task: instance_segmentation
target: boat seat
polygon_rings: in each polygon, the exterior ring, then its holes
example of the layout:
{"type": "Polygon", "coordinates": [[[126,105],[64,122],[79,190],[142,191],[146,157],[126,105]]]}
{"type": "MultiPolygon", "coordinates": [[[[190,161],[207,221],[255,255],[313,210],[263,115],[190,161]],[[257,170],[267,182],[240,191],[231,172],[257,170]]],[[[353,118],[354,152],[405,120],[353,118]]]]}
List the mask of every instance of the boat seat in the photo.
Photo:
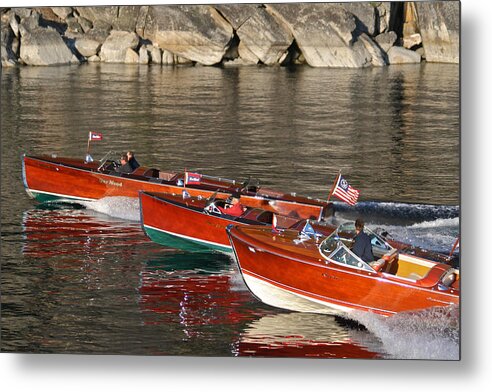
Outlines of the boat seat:
{"type": "Polygon", "coordinates": [[[166,180],[166,181],[170,181],[175,175],[175,173],[173,173],[159,172],[159,179],[166,180]]]}
{"type": "Polygon", "coordinates": [[[151,168],[147,170],[146,170],[144,174],[143,172],[143,176],[148,177],[155,178],[159,178],[159,170],[157,169],[151,168]]]}

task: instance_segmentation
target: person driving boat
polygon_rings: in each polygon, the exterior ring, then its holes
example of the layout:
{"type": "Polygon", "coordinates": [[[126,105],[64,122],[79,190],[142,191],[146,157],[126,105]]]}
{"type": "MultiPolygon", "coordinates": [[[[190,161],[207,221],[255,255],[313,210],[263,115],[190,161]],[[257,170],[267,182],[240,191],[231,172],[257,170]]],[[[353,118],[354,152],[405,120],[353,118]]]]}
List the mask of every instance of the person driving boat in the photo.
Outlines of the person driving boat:
{"type": "Polygon", "coordinates": [[[364,221],[359,217],[355,222],[355,227],[356,235],[354,238],[354,243],[351,249],[353,253],[367,263],[374,261],[374,256],[372,250],[371,238],[363,231],[364,225],[364,221]]]}
{"type": "Polygon", "coordinates": [[[238,193],[233,193],[231,196],[232,199],[230,205],[223,208],[219,206],[218,207],[221,213],[237,217],[242,215],[243,214],[245,209],[244,207],[240,202],[240,194],[238,193]]]}

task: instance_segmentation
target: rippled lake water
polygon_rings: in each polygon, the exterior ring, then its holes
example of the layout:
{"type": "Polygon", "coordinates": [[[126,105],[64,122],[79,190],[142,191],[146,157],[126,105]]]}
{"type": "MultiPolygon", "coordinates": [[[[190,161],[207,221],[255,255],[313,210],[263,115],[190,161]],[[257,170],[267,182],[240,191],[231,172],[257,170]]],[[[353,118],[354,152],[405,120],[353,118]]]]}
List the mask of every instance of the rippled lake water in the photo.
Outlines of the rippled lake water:
{"type": "Polygon", "coordinates": [[[1,105],[2,351],[56,353],[109,353],[155,355],[337,357],[362,358],[417,358],[456,359],[459,355],[459,329],[446,324],[445,317],[425,314],[390,321],[362,315],[357,319],[368,328],[363,330],[334,317],[282,311],[259,303],[246,289],[231,258],[217,254],[193,255],[154,244],[145,237],[138,222],[138,204],[132,199],[104,199],[85,207],[37,205],[29,199],[22,186],[20,157],[23,152],[83,157],[89,130],[103,133],[104,141],[92,145],[93,156],[100,157],[110,150],[122,152],[132,148],[142,164],[173,170],[189,169],[232,178],[258,177],[268,187],[325,199],[339,169],[361,193],[357,210],[337,202],[336,223],[364,215],[368,225],[387,228],[396,238],[448,253],[459,230],[459,66],[430,64],[387,67],[361,70],[251,67],[235,68],[135,66],[90,64],[78,66],[2,69],[1,105]]]}

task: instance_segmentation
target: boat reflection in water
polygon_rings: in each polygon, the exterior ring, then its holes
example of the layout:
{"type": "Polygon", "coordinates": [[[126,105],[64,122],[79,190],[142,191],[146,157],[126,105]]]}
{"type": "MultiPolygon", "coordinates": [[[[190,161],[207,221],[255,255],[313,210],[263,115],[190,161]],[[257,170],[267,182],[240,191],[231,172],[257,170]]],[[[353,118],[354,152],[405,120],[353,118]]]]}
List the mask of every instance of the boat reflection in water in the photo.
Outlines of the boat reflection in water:
{"type": "Polygon", "coordinates": [[[381,344],[367,332],[349,329],[339,324],[335,318],[327,315],[294,313],[281,313],[265,316],[250,323],[244,330],[236,347],[236,355],[241,356],[284,357],[309,357],[332,358],[381,358],[379,353],[370,349],[371,345],[377,346],[381,344]]]}
{"type": "Polygon", "coordinates": [[[126,221],[97,213],[93,211],[59,204],[41,205],[31,210],[25,211],[23,215],[22,226],[25,239],[23,249],[23,255],[41,258],[70,258],[74,259],[82,255],[89,256],[93,258],[106,255],[109,247],[118,247],[123,255],[129,249],[137,245],[149,242],[140,230],[140,226],[136,223],[126,221]]]}
{"type": "Polygon", "coordinates": [[[185,253],[180,255],[168,254],[148,263],[142,274],[139,302],[146,325],[172,323],[177,314],[185,336],[190,339],[200,337],[207,341],[210,337],[208,330],[215,327],[230,340],[230,353],[235,356],[286,357],[355,358],[376,358],[381,357],[377,350],[368,349],[366,345],[380,346],[380,341],[368,333],[349,329],[339,323],[334,317],[323,315],[278,312],[254,300],[238,276],[238,271],[229,269],[226,255],[204,253],[198,255],[185,253]],[[187,269],[176,270],[177,266],[183,266],[187,269]]]}
{"type": "Polygon", "coordinates": [[[310,314],[290,313],[264,305],[251,295],[230,258],[220,253],[187,253],[158,245],[147,239],[136,222],[115,218],[89,210],[63,206],[40,207],[24,212],[22,222],[24,267],[27,284],[21,280],[17,284],[25,284],[25,311],[32,322],[29,327],[33,334],[26,337],[33,350],[48,352],[111,353],[146,355],[172,355],[361,358],[378,358],[386,354],[380,340],[369,332],[350,329],[331,316],[310,314]]]}

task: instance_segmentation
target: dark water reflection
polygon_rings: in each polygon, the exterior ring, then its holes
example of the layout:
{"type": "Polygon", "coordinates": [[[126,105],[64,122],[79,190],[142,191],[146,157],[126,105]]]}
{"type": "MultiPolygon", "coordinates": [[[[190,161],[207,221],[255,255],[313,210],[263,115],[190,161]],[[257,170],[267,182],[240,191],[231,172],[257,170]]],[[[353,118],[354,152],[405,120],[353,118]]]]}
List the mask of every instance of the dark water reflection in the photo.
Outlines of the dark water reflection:
{"type": "MultiPolygon", "coordinates": [[[[99,157],[111,149],[118,152],[134,149],[141,163],[179,171],[186,168],[233,178],[257,177],[270,186],[324,199],[339,168],[361,192],[361,200],[457,206],[459,202],[459,83],[457,66],[428,64],[361,70],[290,69],[278,68],[148,67],[94,64],[75,67],[28,67],[2,70],[1,105],[2,351],[126,353],[130,354],[304,356],[341,357],[386,357],[388,351],[379,339],[367,332],[356,332],[327,316],[292,314],[265,306],[249,295],[229,257],[218,255],[189,255],[148,242],[136,222],[69,207],[36,209],[23,190],[20,169],[21,152],[84,156],[88,130],[102,131],[105,140],[93,144],[93,155],[99,157]]],[[[452,221],[452,238],[459,222],[452,221]]],[[[456,218],[457,209],[446,218],[456,218]]]]}

